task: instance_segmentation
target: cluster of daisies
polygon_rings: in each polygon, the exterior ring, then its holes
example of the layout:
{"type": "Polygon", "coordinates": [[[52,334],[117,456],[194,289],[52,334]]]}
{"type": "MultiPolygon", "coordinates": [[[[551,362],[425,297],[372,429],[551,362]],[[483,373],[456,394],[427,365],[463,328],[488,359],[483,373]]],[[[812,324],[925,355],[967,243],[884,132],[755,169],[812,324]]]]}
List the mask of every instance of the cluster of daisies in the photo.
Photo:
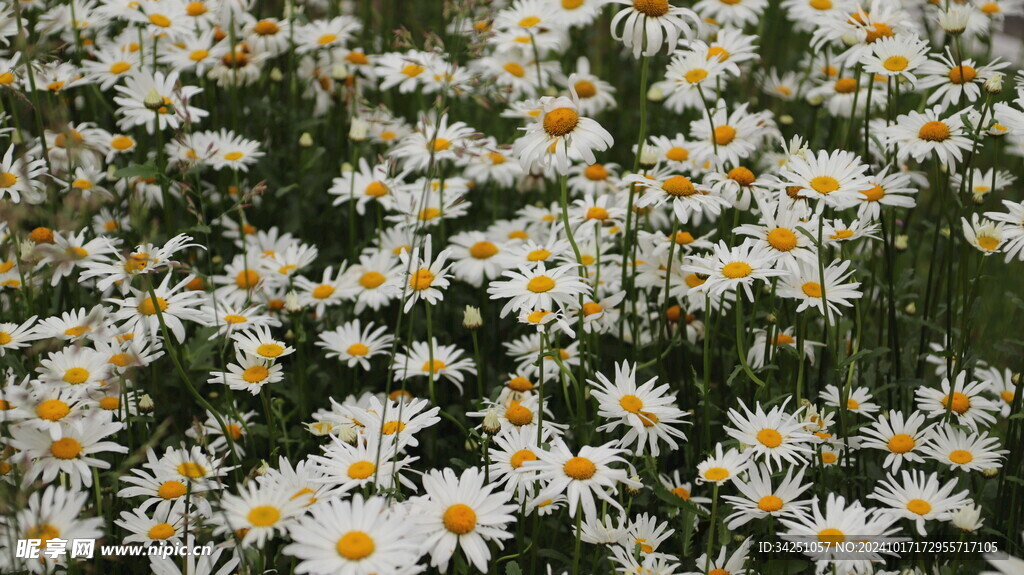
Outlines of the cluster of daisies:
{"type": "MultiPolygon", "coordinates": [[[[789,572],[753,545],[778,538],[836,543],[877,538],[992,540],[1018,550],[1022,427],[1020,358],[977,343],[986,272],[1011,277],[1024,260],[1024,209],[1013,172],[1024,155],[1024,74],[996,54],[1006,18],[1024,14],[1024,0],[697,0],[526,0],[437,4],[434,30],[386,30],[383,23],[423,28],[412,8],[303,0],[281,6],[243,0],[20,0],[0,10],[0,365],[0,572],[80,571],[68,555],[18,556],[19,540],[99,539],[109,543],[209,545],[215,551],[202,557],[101,558],[163,575],[290,572],[318,574],[581,572],[662,575],[736,575],[789,572]],[[340,226],[325,232],[307,224],[324,211],[340,226]]],[[[909,559],[828,552],[797,555],[807,572],[855,575],[932,572],[961,566],[956,556],[909,559]]],[[[1024,560],[988,555],[998,573],[1021,574],[1024,560]]]]}

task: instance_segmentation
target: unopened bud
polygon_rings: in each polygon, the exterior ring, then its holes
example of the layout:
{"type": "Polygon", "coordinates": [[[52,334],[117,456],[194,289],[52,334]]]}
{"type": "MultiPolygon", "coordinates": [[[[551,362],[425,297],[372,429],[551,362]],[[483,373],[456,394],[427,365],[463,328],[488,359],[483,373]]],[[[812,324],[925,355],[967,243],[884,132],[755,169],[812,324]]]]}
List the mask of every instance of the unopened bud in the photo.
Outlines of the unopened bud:
{"type": "Polygon", "coordinates": [[[153,411],[155,406],[153,400],[149,394],[143,394],[138,401],[138,407],[139,411],[144,413],[153,411]]]}
{"type": "Polygon", "coordinates": [[[349,139],[356,142],[360,142],[366,140],[369,134],[370,125],[366,121],[360,118],[354,118],[351,123],[348,135],[349,139]]]}
{"type": "Polygon", "coordinates": [[[1002,92],[1003,88],[1004,74],[1000,72],[993,72],[991,76],[986,80],[983,86],[986,91],[991,94],[998,94],[1002,92]]]}
{"type": "Polygon", "coordinates": [[[969,8],[954,7],[948,10],[940,12],[938,16],[938,21],[941,28],[948,34],[952,36],[958,36],[964,33],[969,22],[971,12],[969,8]]]}
{"type": "Polygon", "coordinates": [[[467,305],[464,312],[464,315],[462,324],[465,329],[474,330],[479,329],[483,324],[483,320],[479,308],[467,305]]]}
{"type": "Polygon", "coordinates": [[[349,76],[349,72],[347,68],[344,64],[339,63],[333,66],[331,70],[331,75],[334,80],[340,81],[345,79],[349,76]]]}
{"type": "Polygon", "coordinates": [[[145,107],[150,110],[155,111],[164,106],[163,98],[155,88],[151,88],[146,95],[143,102],[145,107]]]}
{"type": "Polygon", "coordinates": [[[286,294],[284,306],[285,310],[290,313],[295,313],[302,310],[302,305],[298,294],[293,289],[286,294]]]}
{"type": "Polygon", "coordinates": [[[850,47],[854,46],[860,43],[859,39],[856,35],[851,33],[847,33],[842,36],[841,40],[845,46],[850,47]]]}
{"type": "Polygon", "coordinates": [[[474,452],[477,448],[477,443],[472,439],[467,439],[464,444],[464,449],[469,452],[474,452]]]}
{"type": "Polygon", "coordinates": [[[809,94],[806,98],[807,103],[813,107],[817,107],[822,105],[825,99],[819,94],[809,94]]]}
{"type": "Polygon", "coordinates": [[[645,144],[640,155],[640,163],[642,166],[649,167],[656,165],[660,158],[660,152],[657,146],[649,145],[651,144],[645,144]]]}
{"type": "Polygon", "coordinates": [[[314,140],[309,132],[303,132],[300,136],[298,142],[298,146],[306,148],[310,147],[314,144],[314,140]]]}
{"type": "Polygon", "coordinates": [[[659,87],[654,86],[650,88],[647,93],[647,100],[653,102],[661,102],[664,98],[664,91],[659,87]]]}
{"type": "Polygon", "coordinates": [[[917,311],[916,304],[915,302],[910,302],[905,306],[904,311],[907,315],[915,315],[917,311]]]}
{"type": "Polygon", "coordinates": [[[342,425],[335,430],[337,437],[343,442],[354,446],[357,442],[359,435],[355,428],[347,425],[342,425]]]}
{"type": "Polygon", "coordinates": [[[501,429],[500,419],[496,410],[492,406],[486,413],[482,425],[483,430],[487,433],[493,435],[498,433],[501,429]]]}
{"type": "Polygon", "coordinates": [[[792,125],[795,120],[791,115],[785,114],[781,116],[780,115],[779,120],[780,124],[785,125],[792,125]]]}
{"type": "Polygon", "coordinates": [[[283,74],[280,69],[275,67],[271,70],[269,74],[269,78],[274,82],[281,82],[283,79],[283,74]]]}
{"type": "Polygon", "coordinates": [[[1021,385],[1022,381],[1023,379],[1024,381],[1024,375],[1021,375],[1023,374],[1019,372],[1014,374],[1013,374],[1011,378],[1011,382],[1015,385],[1021,385]]]}
{"type": "Polygon", "coordinates": [[[896,250],[900,251],[904,251],[908,249],[909,245],[909,235],[896,235],[894,242],[894,246],[896,250]]]}
{"type": "Polygon", "coordinates": [[[999,468],[987,468],[982,470],[982,475],[987,478],[992,478],[996,477],[999,473],[999,468]]]}
{"type": "Polygon", "coordinates": [[[770,324],[776,324],[778,320],[778,318],[775,314],[771,313],[770,313],[765,316],[765,321],[770,324]]]}
{"type": "Polygon", "coordinates": [[[269,464],[265,460],[261,459],[261,463],[259,467],[255,471],[255,476],[262,476],[266,475],[270,468],[269,464]]]}

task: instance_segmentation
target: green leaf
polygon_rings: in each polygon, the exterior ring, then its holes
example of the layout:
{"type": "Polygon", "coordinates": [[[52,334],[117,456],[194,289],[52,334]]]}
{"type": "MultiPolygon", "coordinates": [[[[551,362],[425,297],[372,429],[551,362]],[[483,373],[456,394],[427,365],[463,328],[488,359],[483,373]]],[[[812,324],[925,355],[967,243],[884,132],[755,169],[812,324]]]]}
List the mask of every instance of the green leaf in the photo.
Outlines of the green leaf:
{"type": "Polygon", "coordinates": [[[506,575],[522,575],[522,571],[519,565],[515,561],[511,561],[506,564],[505,571],[506,575]]]}

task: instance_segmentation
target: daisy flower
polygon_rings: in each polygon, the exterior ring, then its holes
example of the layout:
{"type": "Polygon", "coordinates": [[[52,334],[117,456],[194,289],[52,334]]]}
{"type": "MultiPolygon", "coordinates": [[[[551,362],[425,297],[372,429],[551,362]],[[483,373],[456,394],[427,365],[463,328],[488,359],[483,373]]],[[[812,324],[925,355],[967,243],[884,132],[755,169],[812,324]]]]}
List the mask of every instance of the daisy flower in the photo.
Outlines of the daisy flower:
{"type": "Polygon", "coordinates": [[[985,384],[990,393],[998,398],[996,402],[1000,407],[1000,415],[1005,418],[1010,415],[1016,392],[1016,386],[1013,381],[1013,376],[1008,368],[1002,371],[994,367],[977,369],[979,380],[985,384]]]}
{"type": "Polygon", "coordinates": [[[394,360],[394,380],[399,381],[420,376],[432,376],[435,381],[443,377],[455,384],[461,395],[464,373],[477,374],[471,358],[463,356],[464,352],[453,345],[439,346],[435,337],[429,342],[412,342],[411,346],[396,354],[394,360]]]}
{"type": "Polygon", "coordinates": [[[610,133],[594,120],[579,115],[579,97],[575,90],[575,76],[569,76],[570,97],[541,97],[542,112],[525,129],[525,134],[515,141],[513,149],[524,169],[529,171],[539,167],[553,166],[559,174],[568,174],[570,155],[580,157],[588,164],[598,163],[594,151],[603,151],[613,146],[614,140],[610,133]]]}
{"type": "Polygon", "coordinates": [[[42,159],[32,159],[27,155],[21,155],[14,159],[15,145],[9,146],[0,162],[0,200],[6,195],[9,195],[13,203],[20,203],[23,194],[27,203],[40,203],[45,197],[46,186],[40,179],[46,172],[46,161],[42,159]]]}
{"type": "Polygon", "coordinates": [[[861,282],[846,282],[853,273],[849,260],[836,260],[824,268],[824,287],[822,283],[822,272],[817,265],[800,262],[789,266],[789,273],[778,286],[778,293],[780,297],[799,300],[798,313],[813,307],[826,317],[830,323],[835,324],[837,315],[841,314],[840,307],[853,307],[852,300],[862,298],[862,292],[858,290],[861,282]]]}
{"type": "Polygon", "coordinates": [[[753,520],[759,520],[771,516],[792,515],[803,511],[809,504],[809,500],[799,500],[800,495],[811,487],[811,483],[802,484],[805,470],[801,467],[793,477],[794,466],[788,467],[785,476],[777,488],[773,488],[771,479],[772,471],[766,464],[749,466],[745,479],[738,478],[733,481],[742,496],[724,495],[723,499],[732,504],[734,511],[727,519],[729,529],[732,530],[753,520]]]}
{"type": "Polygon", "coordinates": [[[867,573],[873,569],[871,556],[864,558],[850,558],[849,554],[845,554],[834,545],[849,541],[878,540],[894,533],[898,530],[893,528],[894,518],[875,509],[864,507],[858,500],[853,500],[848,504],[843,496],[829,493],[823,507],[817,498],[812,505],[810,512],[805,512],[793,518],[782,517],[778,520],[787,530],[779,536],[785,541],[801,541],[813,540],[830,544],[821,550],[811,549],[804,552],[817,562],[820,569],[827,569],[832,562],[844,566],[848,573],[867,573]]]}
{"type": "MultiPolygon", "coordinates": [[[[872,396],[869,390],[864,387],[857,387],[852,389],[846,402],[846,409],[851,412],[864,414],[869,416],[880,409],[878,405],[871,402],[872,396]]],[[[826,386],[821,395],[827,405],[840,408],[841,390],[836,386],[831,384],[826,386]]]]}
{"type": "Polygon", "coordinates": [[[933,418],[944,417],[950,413],[957,422],[968,427],[973,431],[977,431],[980,423],[986,427],[995,423],[995,418],[990,412],[999,411],[999,406],[982,394],[988,391],[988,385],[985,381],[966,382],[967,372],[962,371],[957,375],[951,391],[951,384],[949,378],[943,378],[939,390],[920,386],[916,392],[918,408],[933,418]]]}
{"type": "Polygon", "coordinates": [[[375,165],[371,167],[365,158],[359,158],[358,169],[343,171],[341,177],[333,179],[328,193],[334,196],[333,205],[340,205],[349,201],[356,201],[355,210],[360,215],[365,214],[367,204],[374,202],[386,210],[391,208],[393,204],[393,190],[401,184],[405,174],[390,175],[390,164],[386,163],[375,165]]]}
{"type": "Polygon", "coordinates": [[[884,134],[888,146],[894,146],[899,160],[904,161],[911,157],[918,162],[922,162],[933,154],[946,168],[951,168],[963,159],[963,154],[973,146],[966,134],[962,113],[955,113],[943,119],[941,108],[936,107],[920,112],[912,111],[897,118],[894,124],[885,129],[884,134]]]}
{"type": "Polygon", "coordinates": [[[694,6],[694,10],[706,19],[710,19],[720,26],[733,26],[737,28],[742,28],[749,24],[757,24],[768,4],[767,0],[702,0],[694,6]]]}
{"type": "Polygon", "coordinates": [[[968,243],[986,256],[992,255],[1000,252],[1006,237],[1004,222],[996,222],[980,217],[978,213],[973,213],[970,221],[965,218],[961,218],[962,227],[964,236],[968,243]]]}
{"type": "Polygon", "coordinates": [[[623,184],[634,184],[645,191],[635,202],[636,208],[645,208],[651,206],[659,206],[669,203],[677,220],[684,225],[692,221],[697,225],[706,218],[713,221],[721,212],[723,208],[729,207],[729,202],[721,196],[711,193],[710,189],[703,185],[695,183],[688,177],[680,175],[670,175],[652,178],[640,175],[631,175],[623,178],[623,184]]]}
{"type": "MultiPolygon", "coordinates": [[[[9,518],[7,537],[25,540],[34,539],[39,540],[39,549],[45,550],[50,540],[61,539],[68,541],[76,539],[88,539],[95,540],[104,537],[104,518],[100,517],[80,518],[89,496],[88,492],[73,490],[57,485],[51,485],[42,490],[38,490],[30,494],[26,505],[9,518]]],[[[66,565],[68,554],[62,553],[40,553],[38,559],[24,564],[14,563],[13,570],[27,569],[39,573],[48,573],[56,570],[56,565],[66,565]]]]}
{"type": "Polygon", "coordinates": [[[407,447],[415,447],[420,444],[415,435],[421,430],[434,425],[441,420],[438,416],[440,408],[436,406],[428,409],[429,401],[425,399],[413,399],[397,402],[389,398],[383,401],[374,396],[370,396],[367,407],[353,406],[343,406],[342,413],[360,423],[359,431],[371,437],[379,437],[394,445],[400,451],[407,447]]]}
{"type": "Polygon", "coordinates": [[[948,426],[943,426],[937,428],[932,434],[930,443],[922,448],[922,452],[931,459],[954,470],[971,471],[982,471],[988,469],[997,469],[1002,467],[1002,459],[1010,452],[999,449],[1000,445],[998,438],[992,437],[985,432],[967,432],[948,426]]]}
{"type": "Polygon", "coordinates": [[[116,85],[115,89],[121,94],[113,99],[119,107],[117,113],[121,117],[117,124],[123,130],[129,130],[136,126],[144,126],[151,135],[155,129],[163,130],[169,128],[176,131],[183,122],[196,123],[209,113],[189,105],[189,99],[201,92],[202,88],[191,86],[177,86],[178,80],[177,72],[164,73],[160,72],[149,73],[139,70],[126,77],[125,85],[116,85]],[[162,99],[163,104],[155,111],[148,108],[145,103],[152,91],[162,99]]]}
{"type": "Polygon", "coordinates": [[[355,299],[355,313],[360,314],[367,308],[376,311],[402,295],[403,272],[399,258],[385,250],[376,250],[359,255],[359,263],[350,266],[345,272],[348,279],[343,283],[346,287],[343,293],[346,299],[355,299]]]}
{"type": "Polygon", "coordinates": [[[679,448],[676,439],[686,441],[685,434],[671,425],[682,423],[683,413],[675,404],[675,395],[668,393],[670,385],[657,386],[657,376],[638,386],[636,382],[636,364],[623,363],[615,365],[614,383],[601,373],[597,373],[597,381],[586,380],[591,387],[591,395],[597,398],[599,406],[598,415],[612,421],[600,427],[601,431],[614,429],[621,425],[628,427],[630,432],[619,442],[623,448],[635,441],[637,450],[643,451],[646,445],[650,444],[650,454],[656,457],[660,454],[659,440],[664,441],[672,451],[679,448]]]}
{"type": "Polygon", "coordinates": [[[751,287],[758,280],[766,282],[772,277],[785,275],[786,271],[772,268],[777,256],[771,249],[757,243],[751,239],[746,239],[742,244],[730,248],[724,241],[720,241],[708,256],[688,258],[690,263],[682,265],[682,271],[694,273],[705,280],[693,289],[699,292],[708,294],[715,300],[730,292],[736,292],[742,288],[749,300],[753,302],[753,293],[751,287]]]}
{"type": "Polygon", "coordinates": [[[423,476],[424,496],[412,500],[415,512],[411,517],[424,539],[422,547],[430,553],[431,565],[445,572],[457,549],[461,548],[467,560],[481,572],[486,572],[491,555],[487,542],[493,542],[499,549],[503,549],[502,540],[514,537],[505,526],[515,521],[514,513],[516,506],[510,504],[510,495],[504,491],[494,491],[494,487],[484,483],[484,475],[479,469],[471,467],[462,472],[460,477],[451,469],[431,470],[423,476]]]}
{"type": "Polygon", "coordinates": [[[405,169],[416,171],[423,171],[435,164],[445,161],[456,161],[459,157],[456,151],[466,146],[474,130],[463,122],[456,122],[449,124],[448,114],[443,114],[436,123],[429,117],[422,117],[416,131],[402,140],[388,155],[401,161],[405,169]]]}
{"type": "Polygon", "coordinates": [[[622,483],[627,486],[640,487],[640,483],[629,479],[626,469],[610,467],[615,464],[627,463],[621,456],[626,450],[613,448],[614,442],[598,446],[584,446],[574,455],[562,439],[558,438],[552,442],[549,451],[537,451],[538,460],[524,463],[523,470],[536,472],[536,481],[544,483],[539,498],[551,498],[564,493],[568,499],[569,515],[576,516],[578,508],[585,519],[592,520],[598,516],[595,497],[620,510],[622,506],[611,496],[617,492],[617,484],[622,483]]]}
{"type": "Polygon", "coordinates": [[[412,534],[405,517],[389,507],[386,498],[372,497],[365,499],[357,493],[351,500],[344,501],[336,499],[320,503],[289,526],[288,531],[293,542],[283,549],[284,554],[299,558],[295,573],[355,575],[368,575],[375,573],[400,572],[417,561],[422,543],[420,539],[412,534]]]}
{"type": "Polygon", "coordinates": [[[622,41],[626,49],[631,49],[635,58],[655,56],[665,46],[669,54],[675,50],[680,38],[692,36],[701,29],[701,18],[692,10],[672,5],[666,0],[610,0],[611,3],[627,6],[616,13],[611,22],[611,31],[613,39],[622,41]]]}
{"type": "Polygon", "coordinates": [[[294,283],[304,305],[314,310],[317,317],[322,317],[328,307],[333,307],[337,306],[346,299],[346,294],[349,290],[352,278],[344,273],[343,269],[339,268],[336,274],[333,266],[328,266],[323,272],[319,282],[300,276],[296,277],[294,283]]]}
{"type": "Polygon", "coordinates": [[[223,384],[234,390],[250,392],[253,396],[259,394],[265,385],[279,382],[284,380],[283,367],[258,355],[251,355],[242,351],[237,359],[237,363],[227,363],[227,372],[215,371],[210,373],[207,383],[214,384],[223,384]]]}
{"type": "Polygon", "coordinates": [[[566,264],[549,269],[540,261],[534,267],[521,266],[516,270],[505,271],[503,275],[509,280],[493,281],[487,289],[491,299],[510,299],[502,308],[501,317],[506,317],[510,311],[562,308],[571,307],[580,295],[589,295],[591,288],[578,277],[575,264],[566,264]]]}
{"type": "Polygon", "coordinates": [[[172,274],[167,273],[159,285],[155,286],[152,293],[129,287],[132,296],[124,299],[109,299],[110,302],[121,306],[114,316],[117,321],[123,321],[122,330],[135,331],[135,326],[139,326],[155,337],[161,335],[161,321],[180,343],[185,341],[186,334],[183,320],[190,321],[202,324],[206,319],[204,315],[197,307],[206,300],[203,292],[185,289],[196,276],[189,275],[173,286],[169,287],[172,274]]]}
{"type": "Polygon", "coordinates": [[[914,196],[918,190],[912,187],[910,175],[898,170],[890,171],[890,167],[886,166],[880,173],[868,176],[869,183],[874,186],[869,189],[861,191],[859,201],[857,217],[862,220],[872,221],[881,218],[882,206],[890,206],[908,208],[913,208],[916,204],[914,196]]]}
{"type": "Polygon", "coordinates": [[[466,282],[475,287],[481,287],[485,280],[489,281],[499,276],[502,268],[495,258],[501,251],[501,247],[488,239],[487,235],[481,232],[463,232],[452,236],[449,240],[452,244],[450,248],[453,260],[452,271],[456,278],[466,282]]]}
{"type": "Polygon", "coordinates": [[[129,533],[123,540],[126,543],[139,543],[145,545],[161,545],[171,542],[180,543],[185,533],[184,527],[187,512],[184,498],[160,502],[151,515],[142,510],[122,511],[119,519],[113,522],[129,533]]]}
{"type": "Polygon", "coordinates": [[[652,554],[670,556],[669,554],[657,552],[658,547],[675,532],[666,521],[659,523],[657,517],[644,513],[635,517],[628,525],[622,543],[623,547],[628,550],[632,550],[639,546],[641,553],[648,555],[652,554]]]}
{"type": "Polygon", "coordinates": [[[449,273],[450,265],[446,265],[451,252],[448,248],[442,251],[432,258],[432,237],[428,234],[424,239],[422,259],[420,255],[420,249],[418,245],[411,255],[406,251],[401,252],[400,257],[403,267],[407,272],[408,289],[402,293],[408,293],[403,312],[408,313],[416,302],[422,299],[429,305],[435,305],[444,299],[443,290],[450,286],[449,273]]]}
{"type": "Polygon", "coordinates": [[[944,54],[940,54],[935,58],[924,63],[921,68],[922,76],[918,86],[929,93],[927,101],[928,105],[937,104],[943,109],[963,103],[967,104],[977,101],[981,94],[981,85],[995,73],[1009,66],[1009,62],[999,62],[997,58],[987,65],[980,65],[972,58],[955,58],[948,45],[944,54]]]}
{"type": "Polygon", "coordinates": [[[327,352],[326,357],[330,358],[335,357],[344,362],[351,368],[357,365],[366,371],[370,370],[370,357],[389,353],[394,337],[387,333],[387,326],[376,326],[373,322],[369,322],[364,329],[361,325],[360,320],[356,319],[340,326],[333,330],[320,332],[316,346],[324,348],[327,352]]]}
{"type": "Polygon", "coordinates": [[[864,72],[881,75],[885,77],[906,78],[912,87],[917,82],[917,78],[912,72],[929,62],[928,56],[929,46],[928,42],[914,35],[902,35],[880,38],[871,44],[871,51],[863,58],[864,72]]]}
{"type": "Polygon", "coordinates": [[[882,480],[877,483],[873,492],[866,496],[889,506],[881,511],[897,519],[908,519],[914,522],[919,535],[926,537],[925,522],[930,520],[949,521],[954,511],[970,502],[967,490],[953,494],[958,482],[955,478],[942,486],[936,473],[927,474],[922,470],[911,471],[903,471],[901,475],[902,483],[897,483],[896,478],[890,474],[887,480],[882,480]]]}
{"type": "Polygon", "coordinates": [[[412,463],[420,458],[396,454],[396,445],[390,441],[381,442],[380,438],[371,436],[365,441],[357,441],[353,444],[347,443],[332,434],[330,444],[322,447],[324,455],[311,455],[309,460],[322,475],[318,481],[327,487],[331,497],[344,495],[349,492],[371,484],[381,489],[391,489],[399,484],[415,492],[415,484],[402,475],[412,463]]]}
{"type": "Polygon", "coordinates": [[[32,342],[42,338],[43,336],[36,325],[37,316],[33,316],[20,323],[4,322],[0,324],[0,357],[4,356],[8,350],[18,350],[27,346],[32,342]]]}
{"type": "Polygon", "coordinates": [[[1006,224],[1003,229],[1005,240],[1002,248],[1006,255],[1006,263],[1017,257],[1024,261],[1024,202],[1014,202],[1010,200],[1003,200],[1003,204],[1006,208],[1007,212],[986,212],[984,217],[1006,224]]]}
{"type": "Polygon", "coordinates": [[[860,157],[853,153],[839,150],[831,152],[820,150],[816,155],[811,153],[792,157],[780,173],[781,185],[800,188],[799,196],[820,200],[826,205],[840,209],[851,207],[859,201],[864,191],[871,189],[872,185],[866,174],[868,166],[862,162],[860,157]]]}
{"type": "Polygon", "coordinates": [[[223,493],[219,503],[219,508],[211,519],[215,525],[214,536],[230,536],[234,533],[242,547],[262,547],[267,541],[276,537],[288,529],[305,510],[306,499],[293,497],[293,493],[286,486],[270,485],[261,485],[255,481],[251,481],[239,488],[238,493],[223,493]]]}
{"type": "Polygon", "coordinates": [[[538,426],[528,425],[526,426],[510,427],[502,430],[494,436],[489,447],[490,463],[488,470],[493,481],[503,486],[505,490],[516,495],[517,500],[522,500],[533,492],[536,470],[522,469],[525,462],[537,460],[537,452],[542,444],[550,441],[553,427],[547,426],[543,428],[543,438],[538,440],[538,426]]]}
{"type": "Polygon", "coordinates": [[[43,383],[51,385],[64,386],[102,387],[111,374],[111,366],[106,357],[94,350],[87,347],[71,346],[49,354],[46,358],[40,361],[40,366],[36,369],[39,374],[38,379],[43,383]]]}
{"type": "Polygon", "coordinates": [[[710,163],[717,166],[732,165],[739,165],[757,149],[758,144],[774,132],[774,128],[767,116],[762,113],[751,113],[747,111],[748,102],[737,106],[729,113],[724,100],[719,100],[714,106],[704,110],[701,118],[690,123],[690,130],[693,140],[691,147],[694,161],[699,165],[710,163]]]}
{"type": "Polygon", "coordinates": [[[811,450],[806,444],[810,442],[810,436],[803,428],[798,416],[800,410],[793,414],[788,414],[784,411],[788,398],[782,405],[774,407],[766,413],[758,401],[755,407],[757,412],[751,412],[742,400],[738,401],[744,413],[730,407],[728,414],[731,425],[723,428],[729,436],[744,445],[748,445],[755,455],[764,458],[769,469],[775,464],[781,466],[782,460],[795,465],[803,464],[811,450]]]}
{"type": "Polygon", "coordinates": [[[103,441],[122,429],[123,424],[111,421],[108,413],[60,423],[59,438],[54,440],[52,431],[18,424],[10,428],[10,445],[19,451],[30,463],[24,477],[25,482],[40,479],[45,483],[54,482],[59,473],[66,477],[71,488],[75,490],[92,486],[93,470],[109,469],[112,465],[96,456],[102,453],[128,453],[128,448],[113,441],[103,441]]]}
{"type": "Polygon", "coordinates": [[[723,454],[722,443],[715,443],[715,453],[703,460],[697,467],[697,484],[712,483],[719,485],[734,479],[742,473],[750,463],[750,459],[735,449],[731,448],[723,454]]]}

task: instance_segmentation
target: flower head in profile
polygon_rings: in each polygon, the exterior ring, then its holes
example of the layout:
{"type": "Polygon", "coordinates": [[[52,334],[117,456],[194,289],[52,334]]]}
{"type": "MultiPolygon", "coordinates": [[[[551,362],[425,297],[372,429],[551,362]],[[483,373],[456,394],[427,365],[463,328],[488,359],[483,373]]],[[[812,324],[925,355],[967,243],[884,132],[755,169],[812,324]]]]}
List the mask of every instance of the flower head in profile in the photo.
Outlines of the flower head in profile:
{"type": "Polygon", "coordinates": [[[612,3],[628,6],[616,13],[611,22],[611,31],[614,39],[622,41],[626,48],[631,49],[635,58],[652,56],[660,52],[664,46],[669,54],[674,51],[681,37],[691,37],[700,31],[702,23],[697,13],[690,9],[671,5],[668,0],[611,0],[612,3]]]}

